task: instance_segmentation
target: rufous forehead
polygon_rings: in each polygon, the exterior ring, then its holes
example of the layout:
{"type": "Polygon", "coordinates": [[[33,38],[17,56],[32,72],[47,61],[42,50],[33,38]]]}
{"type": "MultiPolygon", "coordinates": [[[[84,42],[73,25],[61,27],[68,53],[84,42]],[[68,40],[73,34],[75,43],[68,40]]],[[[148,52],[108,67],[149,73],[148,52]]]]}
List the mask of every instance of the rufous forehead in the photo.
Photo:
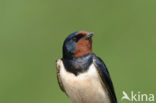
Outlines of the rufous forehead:
{"type": "Polygon", "coordinates": [[[89,32],[85,31],[79,31],[77,34],[87,35],[89,32]]]}

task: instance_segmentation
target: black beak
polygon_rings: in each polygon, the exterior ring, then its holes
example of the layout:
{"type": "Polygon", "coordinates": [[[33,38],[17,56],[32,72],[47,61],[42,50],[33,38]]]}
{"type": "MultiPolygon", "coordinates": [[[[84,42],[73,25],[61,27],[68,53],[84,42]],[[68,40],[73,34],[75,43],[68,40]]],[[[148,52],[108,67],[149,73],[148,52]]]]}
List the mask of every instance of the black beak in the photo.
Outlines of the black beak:
{"type": "Polygon", "coordinates": [[[83,37],[87,39],[92,37],[94,34],[95,33],[91,32],[89,33],[85,36],[83,37]]]}

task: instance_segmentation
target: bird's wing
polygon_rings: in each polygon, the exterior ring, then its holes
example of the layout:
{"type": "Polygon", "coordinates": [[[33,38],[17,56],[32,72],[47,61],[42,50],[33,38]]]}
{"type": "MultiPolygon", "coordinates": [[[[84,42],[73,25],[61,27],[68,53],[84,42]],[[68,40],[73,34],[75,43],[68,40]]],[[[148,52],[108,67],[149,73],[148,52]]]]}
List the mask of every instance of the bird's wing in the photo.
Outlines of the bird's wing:
{"type": "Polygon", "coordinates": [[[58,59],[56,63],[57,71],[57,75],[58,83],[62,91],[65,92],[65,89],[64,89],[62,81],[60,76],[60,72],[62,60],[60,59],[58,59]]]}
{"type": "Polygon", "coordinates": [[[116,95],[115,94],[113,85],[108,71],[106,66],[102,60],[98,57],[94,56],[93,61],[94,64],[98,71],[102,81],[102,85],[104,86],[105,85],[109,94],[110,100],[111,98],[111,103],[117,103],[116,95]]]}

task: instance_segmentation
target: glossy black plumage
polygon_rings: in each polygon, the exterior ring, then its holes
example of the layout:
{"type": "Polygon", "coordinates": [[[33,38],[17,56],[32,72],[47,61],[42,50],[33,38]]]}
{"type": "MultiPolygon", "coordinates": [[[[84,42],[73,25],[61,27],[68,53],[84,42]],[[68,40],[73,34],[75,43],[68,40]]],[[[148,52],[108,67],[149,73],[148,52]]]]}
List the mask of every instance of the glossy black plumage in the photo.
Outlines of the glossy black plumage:
{"type": "Polygon", "coordinates": [[[99,57],[95,56],[94,56],[93,60],[94,58],[94,63],[97,69],[102,80],[108,91],[109,95],[110,98],[112,103],[117,103],[116,95],[115,94],[113,84],[111,79],[109,73],[105,64],[99,57]]]}
{"type": "Polygon", "coordinates": [[[77,32],[73,32],[75,33],[70,34],[65,40],[63,44],[63,58],[66,58],[71,59],[72,57],[72,55],[75,51],[76,47],[76,43],[75,39],[74,39],[77,34],[77,32]]]}
{"type": "Polygon", "coordinates": [[[93,58],[94,54],[90,54],[92,55],[86,55],[80,58],[69,58],[71,59],[66,58],[62,58],[64,65],[66,70],[75,74],[76,75],[80,74],[79,73],[87,71],[89,67],[92,63],[93,62],[93,58]]]}

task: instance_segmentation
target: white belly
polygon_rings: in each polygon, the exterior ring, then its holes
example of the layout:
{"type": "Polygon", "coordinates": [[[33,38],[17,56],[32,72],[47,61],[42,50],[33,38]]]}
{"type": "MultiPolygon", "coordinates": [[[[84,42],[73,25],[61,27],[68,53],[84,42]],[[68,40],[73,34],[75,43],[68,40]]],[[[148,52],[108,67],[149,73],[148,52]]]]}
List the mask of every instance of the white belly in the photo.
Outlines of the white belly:
{"type": "Polygon", "coordinates": [[[106,91],[102,86],[100,82],[102,82],[99,80],[101,80],[95,67],[93,63],[89,68],[88,71],[87,71],[76,76],[72,73],[66,71],[62,63],[60,67],[60,77],[62,81],[62,83],[67,94],[72,101],[74,103],[110,103],[110,100],[106,91]]]}

